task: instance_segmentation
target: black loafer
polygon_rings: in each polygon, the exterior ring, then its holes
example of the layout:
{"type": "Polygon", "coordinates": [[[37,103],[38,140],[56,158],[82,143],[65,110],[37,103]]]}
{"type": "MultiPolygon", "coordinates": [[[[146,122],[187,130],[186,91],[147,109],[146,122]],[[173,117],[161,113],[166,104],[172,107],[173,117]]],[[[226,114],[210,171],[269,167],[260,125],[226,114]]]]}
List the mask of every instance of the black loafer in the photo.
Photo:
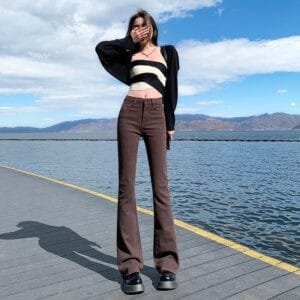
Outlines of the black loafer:
{"type": "Polygon", "coordinates": [[[159,290],[169,290],[177,288],[176,276],[173,272],[167,271],[162,271],[160,274],[160,279],[158,283],[157,288],[159,290]]]}
{"type": "Polygon", "coordinates": [[[124,293],[129,294],[136,294],[144,292],[144,286],[139,272],[135,272],[129,275],[123,274],[123,278],[122,289],[124,293]]]}

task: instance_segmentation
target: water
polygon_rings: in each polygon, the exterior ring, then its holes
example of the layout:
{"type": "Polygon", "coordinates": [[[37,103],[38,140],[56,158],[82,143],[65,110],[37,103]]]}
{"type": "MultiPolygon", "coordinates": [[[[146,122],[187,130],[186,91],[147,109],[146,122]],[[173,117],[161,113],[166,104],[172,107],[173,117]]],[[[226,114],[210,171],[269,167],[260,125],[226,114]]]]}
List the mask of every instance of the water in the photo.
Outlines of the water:
{"type": "MultiPolygon", "coordinates": [[[[292,264],[300,266],[299,242],[300,238],[300,190],[299,186],[300,144],[300,130],[292,131],[228,132],[176,132],[176,140],[172,142],[171,149],[168,153],[168,168],[169,184],[174,217],[210,231],[292,264]],[[236,142],[213,141],[215,139],[231,139],[234,137],[248,142],[236,142]],[[257,140],[289,140],[294,142],[254,142],[250,139],[257,140]],[[190,139],[208,139],[212,141],[190,141],[190,139]]],[[[117,197],[117,178],[118,174],[117,149],[114,133],[51,134],[18,134],[0,135],[0,164],[27,170],[69,182],[117,197]],[[26,140],[25,139],[54,138],[59,140],[26,140]],[[4,140],[2,139],[16,138],[25,140],[4,140]],[[95,139],[91,141],[79,139],[95,139]]],[[[144,143],[140,140],[137,165],[136,185],[137,205],[153,209],[150,176],[144,143]]]]}
{"type": "MultiPolygon", "coordinates": [[[[243,141],[259,140],[263,141],[284,140],[294,142],[300,142],[300,130],[275,130],[265,131],[260,131],[179,131],[175,133],[177,141],[182,140],[245,140],[243,141]]],[[[72,139],[109,140],[116,140],[116,130],[112,131],[99,132],[75,133],[31,133],[13,134],[9,133],[5,134],[0,132],[0,140],[7,139],[72,139]]]]}

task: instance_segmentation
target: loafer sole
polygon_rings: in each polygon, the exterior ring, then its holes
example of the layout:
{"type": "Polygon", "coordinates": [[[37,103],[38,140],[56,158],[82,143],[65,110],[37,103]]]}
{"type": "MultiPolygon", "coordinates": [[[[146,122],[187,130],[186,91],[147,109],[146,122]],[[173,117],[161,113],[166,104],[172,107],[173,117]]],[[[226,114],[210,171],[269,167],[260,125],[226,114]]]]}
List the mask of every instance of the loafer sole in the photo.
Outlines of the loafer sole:
{"type": "Polygon", "coordinates": [[[134,285],[123,285],[122,288],[123,292],[127,294],[136,294],[144,292],[144,284],[138,284],[134,285]]]}
{"type": "Polygon", "coordinates": [[[158,290],[167,290],[176,289],[178,285],[176,281],[159,281],[157,287],[158,290]]]}

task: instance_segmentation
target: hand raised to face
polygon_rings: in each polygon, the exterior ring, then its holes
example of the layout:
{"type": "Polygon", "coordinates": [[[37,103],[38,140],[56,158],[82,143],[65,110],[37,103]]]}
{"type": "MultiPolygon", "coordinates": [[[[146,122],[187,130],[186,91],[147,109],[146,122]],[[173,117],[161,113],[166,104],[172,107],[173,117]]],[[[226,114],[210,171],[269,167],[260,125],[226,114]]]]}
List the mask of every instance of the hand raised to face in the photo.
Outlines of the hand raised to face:
{"type": "Polygon", "coordinates": [[[133,27],[133,28],[130,33],[131,36],[135,44],[136,43],[146,39],[150,38],[151,32],[151,27],[149,26],[142,26],[140,27],[133,27]]]}

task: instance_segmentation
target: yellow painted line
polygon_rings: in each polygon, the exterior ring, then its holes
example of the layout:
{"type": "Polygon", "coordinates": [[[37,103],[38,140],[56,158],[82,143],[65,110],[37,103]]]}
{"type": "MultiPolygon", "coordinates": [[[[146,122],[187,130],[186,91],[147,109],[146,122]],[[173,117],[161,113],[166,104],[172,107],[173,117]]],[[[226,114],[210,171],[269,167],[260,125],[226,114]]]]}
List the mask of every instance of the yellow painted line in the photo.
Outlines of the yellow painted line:
{"type": "MultiPolygon", "coordinates": [[[[261,261],[268,264],[275,266],[284,270],[295,274],[300,275],[300,268],[269,256],[263,254],[248,247],[213,233],[207,231],[185,222],[174,218],[174,223],[178,226],[194,233],[198,235],[238,251],[246,255],[261,261]]],[[[112,202],[117,203],[118,201],[117,199],[108,195],[85,188],[69,183],[34,173],[11,167],[0,165],[0,167],[17,171],[28,175],[37,177],[56,183],[75,189],[82,191],[101,198],[112,202]]],[[[149,215],[153,216],[154,212],[151,210],[137,206],[137,211],[149,215]]]]}

